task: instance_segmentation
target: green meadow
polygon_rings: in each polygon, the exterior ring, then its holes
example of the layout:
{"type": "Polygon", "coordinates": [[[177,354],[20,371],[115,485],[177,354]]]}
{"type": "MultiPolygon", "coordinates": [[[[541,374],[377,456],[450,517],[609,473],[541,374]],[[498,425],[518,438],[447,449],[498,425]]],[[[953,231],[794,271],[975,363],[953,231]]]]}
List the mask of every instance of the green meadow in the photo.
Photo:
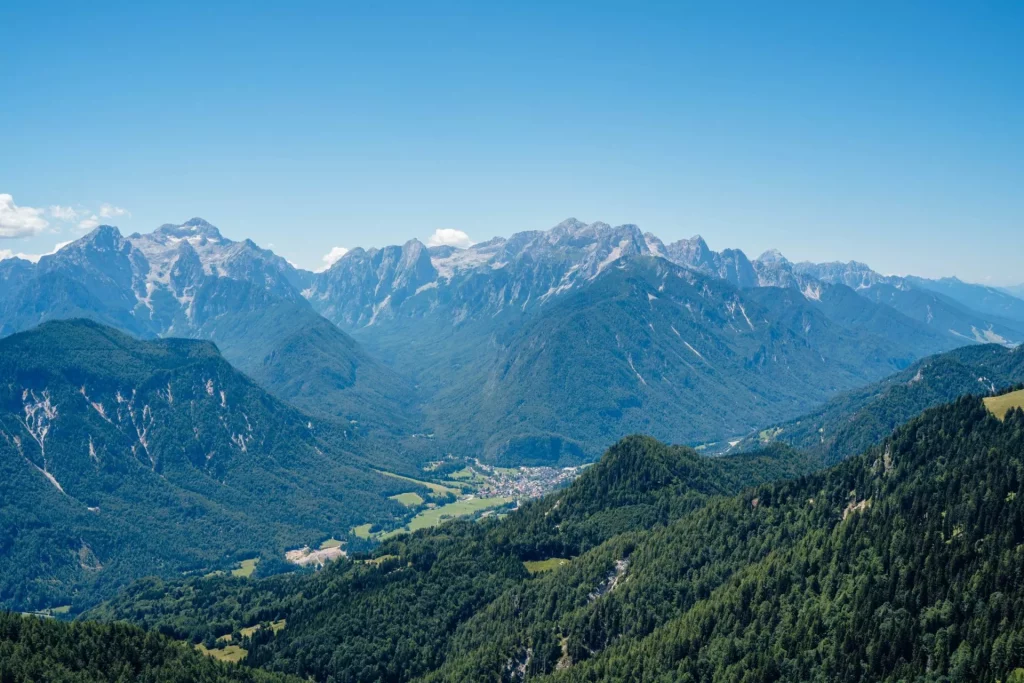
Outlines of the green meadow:
{"type": "Polygon", "coordinates": [[[540,573],[550,571],[569,563],[569,559],[559,558],[549,558],[549,559],[537,561],[527,561],[523,562],[524,566],[531,575],[540,573]]]}
{"type": "Polygon", "coordinates": [[[241,561],[239,567],[231,571],[232,576],[247,578],[251,576],[259,562],[259,558],[254,558],[241,561]]]}
{"type": "Polygon", "coordinates": [[[414,532],[420,529],[436,526],[446,520],[475,514],[488,509],[501,506],[513,501],[513,498],[497,497],[493,498],[474,498],[458,501],[439,507],[422,511],[418,514],[404,527],[380,535],[378,540],[385,540],[402,533],[414,532]]]}
{"type": "Polygon", "coordinates": [[[413,483],[427,488],[432,491],[435,495],[444,496],[449,494],[457,496],[461,494],[461,490],[456,488],[446,486],[432,482],[415,479],[401,475],[381,470],[375,470],[380,474],[390,477],[413,483]]]}
{"type": "Polygon", "coordinates": [[[1024,409],[1024,390],[1020,390],[997,396],[984,398],[983,400],[986,407],[994,416],[1003,421],[1008,411],[1013,408],[1020,408],[1024,409]]]}
{"type": "Polygon", "coordinates": [[[418,494],[414,492],[408,492],[390,496],[390,499],[394,500],[410,508],[424,504],[424,499],[418,494]]]}

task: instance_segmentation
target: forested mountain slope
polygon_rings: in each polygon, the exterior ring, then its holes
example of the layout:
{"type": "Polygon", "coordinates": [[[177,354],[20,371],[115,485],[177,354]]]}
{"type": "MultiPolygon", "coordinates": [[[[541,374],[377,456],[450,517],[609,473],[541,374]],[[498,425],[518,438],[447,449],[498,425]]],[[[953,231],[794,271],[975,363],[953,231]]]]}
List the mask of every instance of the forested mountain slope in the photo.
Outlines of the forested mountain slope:
{"type": "Polygon", "coordinates": [[[339,563],[311,577],[277,577],[250,583],[228,578],[194,579],[182,582],[143,581],[132,586],[115,601],[88,614],[90,618],[127,619],[178,638],[197,642],[254,624],[285,619],[288,626],[276,636],[243,643],[250,653],[248,662],[326,680],[407,680],[435,669],[444,661],[447,643],[463,622],[513,586],[529,579],[523,561],[540,559],[553,550],[576,555],[627,529],[638,530],[664,524],[705,503],[711,496],[734,493],[748,484],[806,472],[809,464],[799,455],[785,449],[709,460],[684,447],[668,447],[646,437],[631,437],[612,447],[600,463],[589,469],[567,490],[528,504],[500,523],[456,522],[386,542],[375,553],[373,562],[339,563]]]}
{"type": "Polygon", "coordinates": [[[741,451],[776,442],[789,444],[828,465],[860,452],[879,441],[893,429],[926,409],[953,400],[958,396],[971,393],[982,395],[1024,381],[1024,346],[1013,349],[992,344],[966,347],[924,359],[884,380],[837,396],[818,409],[799,418],[765,428],[734,446],[741,451]]]}
{"type": "MultiPolygon", "coordinates": [[[[564,493],[528,506],[499,523],[457,523],[391,541],[376,551],[372,562],[339,565],[310,578],[282,578],[245,585],[230,581],[140,584],[94,614],[104,618],[127,618],[180,637],[202,637],[212,623],[224,630],[261,620],[287,618],[288,626],[275,637],[247,643],[250,663],[303,676],[344,681],[398,680],[763,681],[952,681],[1003,680],[1024,662],[1024,558],[1016,550],[1024,541],[1024,412],[1014,410],[1001,422],[988,413],[978,398],[968,397],[924,413],[863,454],[820,473],[760,485],[747,476],[763,471],[764,460],[697,459],[684,449],[667,449],[648,439],[625,439],[564,493]],[[521,562],[547,557],[549,571],[530,575],[521,562]],[[732,495],[734,483],[746,479],[756,485],[732,495]],[[738,467],[733,478],[722,467],[738,467]]],[[[807,465],[794,460],[790,475],[807,465]]]]}
{"type": "Polygon", "coordinates": [[[94,623],[73,624],[0,612],[0,679],[6,683],[107,683],[113,681],[150,681],[164,683],[297,683],[298,679],[245,667],[222,664],[181,643],[122,624],[103,625],[94,623]]]}
{"type": "Polygon", "coordinates": [[[1021,577],[1024,560],[1016,550],[1024,535],[1021,472],[1024,449],[1024,413],[1018,411],[1000,423],[975,398],[929,411],[865,454],[825,472],[789,482],[763,486],[732,499],[715,501],[689,516],[640,537],[607,544],[545,578],[503,596],[458,633],[445,666],[432,679],[461,680],[489,674],[510,661],[557,680],[790,680],[795,681],[924,680],[974,681],[1003,679],[1022,662],[1024,631],[1021,577]],[[618,577],[613,587],[594,598],[593,576],[583,570],[590,564],[618,577]]]}
{"type": "Polygon", "coordinates": [[[178,339],[140,341],[89,321],[55,322],[0,340],[0,605],[25,609],[88,604],[129,580],[149,574],[172,576],[188,571],[228,567],[246,556],[280,561],[286,547],[319,541],[364,521],[391,519],[406,513],[398,503],[385,498],[401,489],[396,480],[378,475],[359,453],[360,442],[333,423],[311,418],[277,400],[225,362],[212,343],[178,339]]]}
{"type": "Polygon", "coordinates": [[[476,343],[449,376],[450,382],[430,399],[425,410],[438,435],[457,443],[473,444],[498,463],[572,462],[596,457],[604,445],[633,432],[644,432],[666,441],[697,442],[743,435],[773,415],[792,415],[813,407],[837,392],[871,382],[909,364],[917,355],[879,335],[832,321],[818,306],[793,290],[738,290],[729,284],[651,256],[619,260],[590,283],[578,285],[522,322],[491,334],[485,343],[476,343]],[[475,408],[457,420],[450,419],[466,404],[475,408]]]}

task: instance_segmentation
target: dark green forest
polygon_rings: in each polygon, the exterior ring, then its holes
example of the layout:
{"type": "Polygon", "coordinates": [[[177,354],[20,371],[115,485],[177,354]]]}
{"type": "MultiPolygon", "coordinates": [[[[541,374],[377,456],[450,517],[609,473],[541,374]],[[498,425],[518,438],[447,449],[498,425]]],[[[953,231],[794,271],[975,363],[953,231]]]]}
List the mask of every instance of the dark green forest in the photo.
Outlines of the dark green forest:
{"type": "Polygon", "coordinates": [[[478,680],[669,681],[956,681],[1007,680],[1024,662],[1024,414],[1014,410],[1002,422],[989,415],[978,398],[968,397],[928,411],[862,454],[822,472],[810,473],[807,459],[785,448],[736,457],[707,458],[642,437],[625,438],[568,489],[528,505],[501,522],[456,522],[388,541],[373,552],[309,576],[281,576],[253,583],[229,579],[141,582],[86,616],[98,620],[127,620],[178,639],[196,642],[254,624],[286,618],[288,626],[275,636],[264,628],[245,641],[249,665],[326,681],[478,680]],[[523,562],[559,557],[570,561],[551,571],[530,575],[523,562]]]}
{"type": "Polygon", "coordinates": [[[189,647],[135,627],[123,624],[67,623],[0,612],[0,681],[5,683],[103,683],[108,681],[148,683],[297,683],[298,679],[241,666],[221,664],[189,647]]]}

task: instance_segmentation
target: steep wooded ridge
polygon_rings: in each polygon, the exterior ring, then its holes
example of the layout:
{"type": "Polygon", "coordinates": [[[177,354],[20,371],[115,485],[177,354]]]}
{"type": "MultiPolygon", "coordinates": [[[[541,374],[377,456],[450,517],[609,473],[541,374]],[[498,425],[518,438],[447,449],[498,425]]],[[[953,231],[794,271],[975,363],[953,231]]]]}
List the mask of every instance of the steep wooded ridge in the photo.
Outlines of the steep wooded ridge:
{"type": "Polygon", "coordinates": [[[882,381],[835,397],[816,410],[799,418],[765,428],[734,446],[736,450],[748,450],[776,442],[788,444],[828,466],[860,452],[879,441],[893,429],[926,409],[951,401],[964,394],[987,394],[1024,381],[1024,346],[1012,349],[990,344],[966,347],[929,357],[882,381]]]}
{"type": "Polygon", "coordinates": [[[838,681],[956,681],[1003,680],[1024,663],[1024,503],[1024,412],[1014,409],[1000,422],[976,398],[967,397],[922,414],[864,453],[825,471],[771,483],[764,480],[801,474],[808,463],[779,445],[771,453],[708,459],[640,437],[623,440],[566,491],[527,506],[502,521],[482,524],[454,523],[387,542],[370,561],[345,562],[312,576],[277,578],[247,583],[225,579],[141,583],[91,615],[103,619],[127,619],[182,639],[199,639],[255,623],[287,618],[287,626],[275,636],[263,629],[246,642],[249,664],[320,680],[838,681]],[[531,576],[523,562],[544,558],[562,566],[531,576]],[[766,473],[763,459],[785,466],[766,473]]]}
{"type": "Polygon", "coordinates": [[[88,683],[106,683],[110,681],[151,681],[163,683],[297,683],[300,679],[244,667],[222,664],[181,643],[129,626],[119,624],[105,625],[93,623],[73,624],[0,612],[0,680],[11,683],[65,682],[88,683]]]}
{"type": "Polygon", "coordinates": [[[91,321],[50,322],[0,342],[0,606],[24,609],[88,605],[129,580],[151,574],[179,577],[182,572],[229,568],[234,561],[255,556],[279,565],[286,547],[318,542],[366,520],[388,520],[405,513],[403,507],[385,497],[398,492],[397,482],[374,472],[361,452],[362,442],[332,422],[311,418],[274,398],[227,363],[212,343],[180,339],[140,341],[91,321]]]}
{"type": "Polygon", "coordinates": [[[881,276],[862,264],[793,264],[773,251],[751,261],[739,250],[712,251],[700,237],[666,244],[635,226],[565,221],[550,230],[524,232],[463,248],[426,246],[416,240],[380,249],[354,249],[322,273],[303,271],[247,240],[233,241],[199,218],[128,237],[106,225],[34,264],[11,258],[0,263],[0,335],[27,329],[46,319],[85,316],[145,338],[182,336],[215,341],[226,358],[274,394],[312,415],[345,420],[349,429],[376,437],[380,446],[419,464],[451,451],[501,464],[572,463],[596,458],[609,443],[638,430],[675,442],[734,441],[758,426],[795,418],[834,394],[878,380],[927,355],[978,342],[1016,343],[1024,340],[1024,317],[1019,300],[999,290],[957,282],[881,276]]]}

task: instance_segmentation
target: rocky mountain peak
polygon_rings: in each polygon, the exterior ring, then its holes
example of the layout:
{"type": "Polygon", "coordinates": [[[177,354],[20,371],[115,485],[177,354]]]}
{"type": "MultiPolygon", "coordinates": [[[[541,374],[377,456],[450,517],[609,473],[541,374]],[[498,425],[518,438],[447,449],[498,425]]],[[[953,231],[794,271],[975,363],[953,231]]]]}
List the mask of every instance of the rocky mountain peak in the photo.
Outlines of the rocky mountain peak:
{"type": "Polygon", "coordinates": [[[164,224],[154,231],[153,235],[159,238],[190,239],[197,241],[203,239],[218,242],[225,240],[217,228],[202,218],[195,217],[180,225],[164,224]]]}
{"type": "Polygon", "coordinates": [[[122,235],[117,227],[109,225],[100,225],[80,239],[67,246],[81,248],[89,248],[100,251],[119,251],[124,247],[125,241],[122,235]]]}
{"type": "Polygon", "coordinates": [[[713,266],[714,254],[700,235],[696,235],[689,239],[681,239],[666,246],[667,252],[670,259],[679,264],[698,269],[705,266],[713,266]]]}
{"type": "Polygon", "coordinates": [[[778,249],[770,249],[761,254],[756,260],[757,261],[766,264],[786,264],[790,263],[778,249]]]}
{"type": "Polygon", "coordinates": [[[893,278],[884,276],[871,269],[867,264],[852,260],[848,262],[812,263],[804,262],[794,265],[794,270],[798,273],[816,278],[823,281],[835,284],[843,284],[857,290],[867,289],[881,283],[900,285],[899,278],[893,278]]]}

